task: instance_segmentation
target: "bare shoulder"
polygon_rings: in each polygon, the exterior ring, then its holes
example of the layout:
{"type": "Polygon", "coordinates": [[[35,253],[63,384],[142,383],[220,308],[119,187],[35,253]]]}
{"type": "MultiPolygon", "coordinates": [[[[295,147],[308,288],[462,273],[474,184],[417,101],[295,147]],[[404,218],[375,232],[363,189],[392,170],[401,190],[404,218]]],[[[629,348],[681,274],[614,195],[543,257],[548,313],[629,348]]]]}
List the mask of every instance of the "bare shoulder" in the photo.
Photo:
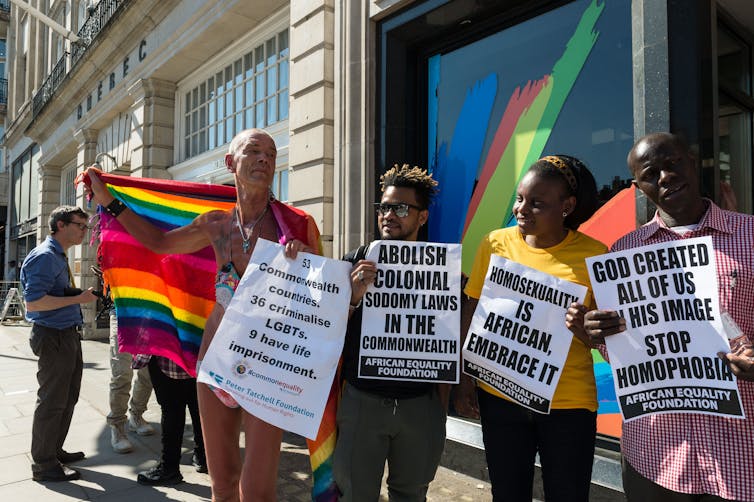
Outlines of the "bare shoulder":
{"type": "Polygon", "coordinates": [[[199,215],[194,219],[193,224],[203,228],[203,230],[207,231],[207,227],[221,226],[229,222],[232,216],[232,211],[214,210],[199,215]]]}
{"type": "Polygon", "coordinates": [[[210,237],[210,241],[214,241],[218,236],[226,233],[225,230],[232,217],[232,211],[214,210],[199,215],[195,218],[191,225],[199,229],[201,232],[210,237]]]}

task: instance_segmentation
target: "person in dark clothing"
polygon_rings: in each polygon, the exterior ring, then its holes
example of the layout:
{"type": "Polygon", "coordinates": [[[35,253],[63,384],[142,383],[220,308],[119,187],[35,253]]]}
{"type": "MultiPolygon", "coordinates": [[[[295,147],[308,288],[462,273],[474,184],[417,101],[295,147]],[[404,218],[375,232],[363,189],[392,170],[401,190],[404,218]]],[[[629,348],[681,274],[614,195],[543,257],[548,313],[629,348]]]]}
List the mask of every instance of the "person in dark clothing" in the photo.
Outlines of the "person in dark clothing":
{"type": "Polygon", "coordinates": [[[198,472],[207,473],[207,467],[197,397],[196,380],[171,360],[159,356],[137,355],[134,359],[134,370],[148,365],[150,376],[157,400],[161,408],[161,432],[162,450],[161,459],[157,466],[138,474],[137,483],[145,485],[173,485],[184,481],[179,468],[187,406],[191,417],[195,446],[192,458],[192,463],[198,472]]]}

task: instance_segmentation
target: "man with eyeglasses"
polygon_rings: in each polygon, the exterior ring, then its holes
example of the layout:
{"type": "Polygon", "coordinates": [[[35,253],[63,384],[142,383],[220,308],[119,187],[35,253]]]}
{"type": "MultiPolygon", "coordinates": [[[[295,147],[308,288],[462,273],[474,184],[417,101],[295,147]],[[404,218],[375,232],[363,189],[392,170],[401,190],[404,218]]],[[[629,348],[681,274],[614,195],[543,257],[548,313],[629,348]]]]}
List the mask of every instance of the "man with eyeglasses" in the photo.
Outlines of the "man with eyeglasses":
{"type": "MultiPolygon", "coordinates": [[[[445,442],[446,401],[440,398],[437,385],[432,383],[358,378],[358,365],[362,318],[362,299],[368,287],[375,279],[377,267],[373,261],[364,260],[367,246],[362,246],[342,258],[354,264],[351,274],[352,296],[343,355],[342,376],[345,381],[337,417],[338,433],[333,462],[333,474],[339,489],[341,501],[378,500],[386,461],[389,469],[387,483],[390,500],[425,501],[429,484],[435,476],[445,442]]],[[[381,201],[375,204],[379,232],[382,239],[416,241],[421,227],[427,222],[430,203],[437,190],[437,182],[424,170],[404,164],[390,169],[381,178],[382,194],[381,201]]]]}
{"type": "Polygon", "coordinates": [[[84,452],[65,452],[63,446],[79,394],[83,367],[80,332],[83,321],[80,305],[97,300],[92,288],[85,290],[76,289],[65,251],[72,246],[81,244],[89,229],[87,213],[78,207],[61,205],[51,212],[49,220],[50,235],[27,255],[21,268],[20,277],[26,305],[26,319],[33,323],[30,340],[31,349],[38,358],[37,378],[39,386],[33,419],[31,453],[33,462],[32,471],[34,481],[68,481],[78,479],[81,473],[65,465],[85,458],[84,452]]]}

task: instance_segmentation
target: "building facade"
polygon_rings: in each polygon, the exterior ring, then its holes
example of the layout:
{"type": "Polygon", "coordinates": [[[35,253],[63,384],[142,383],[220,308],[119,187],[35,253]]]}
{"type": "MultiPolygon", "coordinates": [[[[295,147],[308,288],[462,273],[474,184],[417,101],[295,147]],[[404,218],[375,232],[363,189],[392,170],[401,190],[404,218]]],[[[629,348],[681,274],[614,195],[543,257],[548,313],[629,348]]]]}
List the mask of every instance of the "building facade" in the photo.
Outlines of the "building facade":
{"type": "MultiPolygon", "coordinates": [[[[104,170],[121,174],[217,183],[233,180],[221,161],[233,134],[247,127],[264,127],[275,137],[279,154],[274,190],[278,197],[312,213],[321,229],[327,255],[337,257],[374,236],[373,202],[378,196],[378,175],[395,162],[429,167],[441,182],[440,203],[432,208],[426,239],[464,243],[464,267],[467,271],[477,243],[485,232],[508,223],[515,184],[530,163],[545,153],[567,153],[583,159],[596,175],[603,203],[619,195],[621,212],[607,214],[593,225],[597,236],[608,227],[629,228],[646,220],[652,208],[632,189],[624,158],[635,139],[647,132],[666,130],[683,133],[699,154],[704,192],[719,201],[722,181],[732,186],[741,212],[754,212],[752,149],[754,7],[746,0],[516,0],[504,2],[485,0],[257,0],[251,3],[237,0],[30,0],[31,4],[76,36],[76,42],[49,28],[40,19],[12,4],[7,32],[8,103],[3,149],[9,174],[6,258],[19,260],[46,235],[48,212],[62,202],[87,206],[72,180],[87,166],[99,160],[104,170]]],[[[88,268],[94,263],[94,249],[85,245],[70,252],[72,268],[85,287],[96,283],[88,268]]],[[[620,435],[616,410],[606,397],[599,426],[606,436],[620,435]]],[[[96,336],[95,307],[86,310],[87,336],[96,336]]]]}
{"type": "MultiPolygon", "coordinates": [[[[7,36],[10,17],[10,7],[9,0],[0,0],[0,139],[4,134],[5,117],[7,109],[8,97],[8,85],[6,59],[7,59],[7,36]]],[[[5,239],[8,202],[9,184],[9,175],[5,159],[4,150],[0,143],[0,219],[2,227],[2,231],[0,231],[0,254],[3,258],[3,265],[7,264],[5,248],[5,239]]],[[[5,280],[11,280],[15,278],[15,274],[7,272],[3,278],[5,280]]],[[[9,270],[5,266],[4,271],[9,270]]]]}

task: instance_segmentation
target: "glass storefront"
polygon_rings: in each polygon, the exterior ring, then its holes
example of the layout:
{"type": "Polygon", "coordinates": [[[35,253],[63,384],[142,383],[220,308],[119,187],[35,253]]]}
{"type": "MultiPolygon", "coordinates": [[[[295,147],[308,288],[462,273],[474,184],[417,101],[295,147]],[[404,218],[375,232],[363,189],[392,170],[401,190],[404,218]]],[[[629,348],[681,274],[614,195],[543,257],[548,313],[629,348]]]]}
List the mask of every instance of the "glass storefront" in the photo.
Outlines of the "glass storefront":
{"type": "MultiPolygon", "coordinates": [[[[385,73],[392,73],[385,83],[383,137],[384,164],[389,164],[395,141],[411,142],[412,126],[416,124],[415,136],[427,150],[413,154],[428,166],[440,184],[440,195],[432,209],[427,238],[432,241],[463,243],[463,270],[468,273],[480,239],[487,232],[510,224],[515,187],[529,166],[543,155],[562,153],[580,158],[591,169],[597,180],[602,204],[618,194],[628,202],[628,210],[598,215],[603,224],[592,224],[589,234],[608,242],[610,237],[599,235],[601,229],[623,227],[627,231],[635,228],[634,196],[625,158],[633,143],[633,91],[631,43],[631,8],[629,0],[602,2],[578,0],[514,23],[502,15],[497,28],[491,27],[453,43],[444,42],[442,29],[428,30],[426,37],[401,52],[411,66],[411,57],[416,57],[417,75],[407,69],[408,79],[415,78],[417,108],[425,111],[425,117],[402,119],[396,100],[390,80],[402,77],[390,61],[405,37],[421,38],[421,25],[386,40],[385,73]],[[604,218],[610,218],[611,224],[604,226],[604,218]],[[401,132],[400,119],[406,127],[401,132]]],[[[621,422],[609,367],[594,350],[600,408],[598,431],[608,436],[619,436],[621,422]]],[[[444,21],[450,30],[458,31],[462,26],[485,22],[481,19],[450,18],[452,2],[431,10],[433,2],[427,2],[419,18],[425,26],[444,21]]],[[[409,90],[403,106],[413,96],[409,90]]]]}
{"type": "Polygon", "coordinates": [[[718,162],[721,187],[727,185],[734,193],[736,210],[751,214],[754,210],[752,178],[752,112],[754,108],[754,98],[752,94],[751,78],[752,58],[750,43],[720,19],[718,23],[717,38],[718,85],[718,133],[719,143],[718,162]]]}

